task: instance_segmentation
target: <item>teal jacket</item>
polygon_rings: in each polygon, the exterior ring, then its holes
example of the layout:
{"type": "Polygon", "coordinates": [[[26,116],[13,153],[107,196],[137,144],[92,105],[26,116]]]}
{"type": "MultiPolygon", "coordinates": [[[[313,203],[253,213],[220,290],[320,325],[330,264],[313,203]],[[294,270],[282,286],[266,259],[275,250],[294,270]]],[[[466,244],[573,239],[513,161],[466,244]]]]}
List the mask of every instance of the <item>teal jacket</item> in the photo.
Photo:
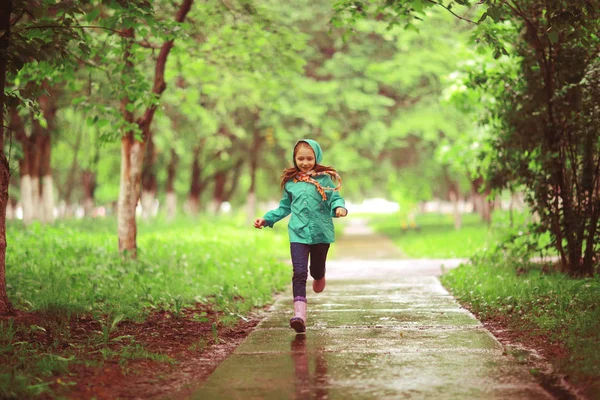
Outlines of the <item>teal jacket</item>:
{"type": "MultiPolygon", "coordinates": [[[[307,182],[298,182],[290,181],[286,182],[278,208],[267,212],[264,217],[267,226],[272,228],[274,224],[290,214],[292,214],[288,225],[289,241],[306,244],[331,243],[335,242],[333,220],[336,208],[340,207],[345,208],[345,202],[338,191],[326,191],[327,200],[323,200],[315,185],[307,182]]],[[[322,187],[336,187],[330,177],[326,175],[320,175],[314,177],[322,187]]],[[[321,162],[322,154],[321,149],[317,142],[308,139],[303,141],[309,143],[314,150],[317,163],[321,162]]]]}

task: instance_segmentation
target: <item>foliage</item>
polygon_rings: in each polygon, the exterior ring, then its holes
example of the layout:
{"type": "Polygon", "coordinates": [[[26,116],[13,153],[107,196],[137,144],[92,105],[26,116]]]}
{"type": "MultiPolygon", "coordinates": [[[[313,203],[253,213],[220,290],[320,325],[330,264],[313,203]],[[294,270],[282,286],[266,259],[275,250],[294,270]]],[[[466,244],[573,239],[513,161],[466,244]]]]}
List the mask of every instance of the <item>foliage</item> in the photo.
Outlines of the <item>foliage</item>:
{"type": "MultiPolygon", "coordinates": [[[[149,62],[156,50],[150,47],[163,39],[177,35],[177,43],[172,52],[166,72],[167,91],[163,95],[152,130],[156,146],[155,169],[161,188],[167,178],[166,169],[172,149],[179,158],[175,187],[180,199],[190,193],[191,165],[197,148],[200,159],[202,183],[210,188],[215,172],[230,171],[239,160],[246,165],[232,203],[240,207],[245,201],[250,181],[247,165],[254,132],[262,142],[256,191],[261,200],[277,196],[277,186],[269,183],[277,180],[280,170],[289,163],[289,148],[300,137],[311,136],[320,141],[325,150],[325,162],[335,166],[345,176],[353,177],[344,181],[344,195],[357,198],[385,193],[389,175],[398,175],[396,190],[413,197],[411,182],[416,182],[426,163],[432,179],[419,181],[424,187],[413,201],[443,194],[441,174],[435,154],[441,131],[448,141],[464,132],[464,117],[449,106],[440,106],[437,100],[445,85],[443,77],[455,69],[454,57],[464,45],[467,31],[455,24],[450,15],[434,12],[430,18],[453,33],[443,38],[426,24],[417,24],[421,32],[386,28],[386,21],[362,21],[354,38],[344,43],[341,30],[329,30],[327,23],[331,17],[330,3],[298,2],[293,7],[275,2],[260,2],[250,14],[235,2],[226,3],[235,9],[230,10],[219,0],[191,10],[190,21],[176,30],[167,21],[172,10],[170,5],[159,2],[148,8],[142,3],[131,5],[136,11],[129,12],[113,3],[85,10],[80,22],[103,28],[82,30],[88,54],[77,53],[78,68],[64,88],[58,122],[60,136],[55,136],[53,161],[55,179],[62,197],[70,174],[82,172],[85,162],[75,165],[72,161],[89,159],[86,149],[75,150],[73,144],[80,133],[100,156],[96,169],[97,201],[106,204],[115,200],[118,190],[118,150],[110,144],[124,127],[118,101],[126,95],[130,97],[132,111],[153,102],[144,94],[153,65],[149,62]],[[135,65],[135,76],[124,78],[122,61],[123,49],[119,33],[126,19],[136,32],[136,40],[130,49],[135,65]],[[420,163],[406,162],[400,167],[391,161],[411,152],[411,138],[422,141],[420,163]],[[192,24],[196,20],[210,21],[206,24],[192,24]],[[103,19],[103,12],[110,12],[111,18],[103,19]],[[137,83],[123,86],[123,79],[137,83]],[[373,174],[359,173],[367,169],[373,174]]],[[[464,173],[460,167],[452,167],[459,180],[464,173]]],[[[72,200],[82,199],[80,193],[75,190],[72,200]]],[[[164,192],[159,190],[158,195],[163,201],[164,192]]]]}
{"type": "Polygon", "coordinates": [[[554,245],[561,256],[563,267],[573,275],[592,274],[598,266],[600,203],[598,192],[600,181],[600,136],[594,126],[598,117],[596,98],[598,74],[598,20],[594,10],[589,8],[587,2],[569,3],[569,11],[563,11],[562,2],[551,3],[542,14],[538,2],[533,1],[513,8],[508,2],[505,18],[511,19],[516,30],[525,32],[516,43],[518,70],[483,70],[473,76],[472,82],[494,97],[496,101],[489,107],[484,120],[496,134],[490,139],[491,147],[488,167],[485,173],[490,187],[503,188],[521,184],[528,189],[528,201],[533,211],[540,217],[539,232],[551,232],[554,245]]]}

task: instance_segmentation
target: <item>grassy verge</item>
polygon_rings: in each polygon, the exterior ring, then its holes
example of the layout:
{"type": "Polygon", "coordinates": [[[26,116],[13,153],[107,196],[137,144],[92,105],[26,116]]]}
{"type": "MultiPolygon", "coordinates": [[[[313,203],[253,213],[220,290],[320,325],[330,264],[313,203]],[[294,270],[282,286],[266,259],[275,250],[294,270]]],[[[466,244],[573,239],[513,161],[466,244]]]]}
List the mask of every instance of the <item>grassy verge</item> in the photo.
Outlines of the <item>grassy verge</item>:
{"type": "Polygon", "coordinates": [[[277,232],[266,233],[224,217],[199,221],[182,221],[168,224],[160,221],[140,222],[138,228],[139,257],[134,261],[122,259],[117,251],[116,224],[115,220],[75,221],[46,227],[37,225],[26,229],[14,226],[8,227],[7,274],[7,290],[11,300],[26,318],[0,320],[0,398],[27,398],[46,392],[61,385],[67,386],[75,383],[57,379],[75,366],[95,364],[117,359],[125,366],[129,360],[142,359],[172,362],[167,356],[144,348],[134,335],[118,336],[119,326],[125,322],[143,322],[150,314],[163,313],[173,318],[186,315],[200,322],[207,321],[206,313],[187,313],[199,304],[210,305],[211,310],[219,313],[217,324],[212,327],[216,333],[220,324],[233,324],[255,307],[260,307],[271,302],[273,293],[279,291],[289,283],[290,269],[279,261],[287,256],[287,237],[277,232]]]}
{"type": "Polygon", "coordinates": [[[587,279],[571,279],[558,272],[547,272],[535,266],[526,267],[515,265],[492,264],[480,262],[475,264],[463,265],[451,271],[442,277],[443,284],[450,289],[454,296],[473,311],[483,321],[499,318],[526,343],[530,340],[536,340],[566,349],[566,356],[553,360],[560,371],[566,372],[574,382],[584,384],[591,393],[600,393],[600,276],[587,279]]]}
{"type": "MultiPolygon", "coordinates": [[[[481,221],[480,216],[473,214],[463,214],[461,227],[458,231],[454,227],[454,221],[452,215],[442,214],[420,214],[415,218],[416,226],[412,227],[405,225],[401,219],[394,215],[381,215],[370,217],[370,225],[377,231],[391,238],[407,257],[414,258],[468,258],[476,252],[493,246],[509,232],[514,231],[511,227],[511,216],[505,212],[496,212],[493,216],[493,222],[491,226],[481,221]]],[[[526,216],[525,214],[513,215],[512,226],[523,226],[526,216]]]]}

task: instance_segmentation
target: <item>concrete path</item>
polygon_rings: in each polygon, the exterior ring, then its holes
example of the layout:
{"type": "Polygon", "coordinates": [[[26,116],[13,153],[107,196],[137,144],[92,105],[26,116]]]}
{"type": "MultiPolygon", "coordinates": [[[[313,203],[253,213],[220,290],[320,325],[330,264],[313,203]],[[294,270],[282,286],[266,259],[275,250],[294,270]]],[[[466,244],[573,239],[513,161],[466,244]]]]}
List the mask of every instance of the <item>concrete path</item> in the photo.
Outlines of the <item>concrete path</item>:
{"type": "MultiPolygon", "coordinates": [[[[505,354],[502,345],[467,311],[456,302],[441,285],[437,277],[443,269],[457,266],[461,260],[389,260],[385,256],[378,260],[337,260],[328,263],[328,282],[326,290],[318,295],[308,290],[308,327],[306,335],[296,335],[287,325],[293,313],[290,292],[279,296],[269,314],[226,361],[222,363],[192,398],[197,399],[512,399],[553,399],[534,380],[524,366],[505,354]]],[[[356,251],[358,241],[347,235],[338,244],[341,250],[349,242],[356,251]]],[[[375,241],[384,249],[391,244],[378,236],[375,241]]],[[[368,241],[369,231],[356,234],[368,241]]],[[[338,252],[339,258],[348,252],[338,252]]]]}

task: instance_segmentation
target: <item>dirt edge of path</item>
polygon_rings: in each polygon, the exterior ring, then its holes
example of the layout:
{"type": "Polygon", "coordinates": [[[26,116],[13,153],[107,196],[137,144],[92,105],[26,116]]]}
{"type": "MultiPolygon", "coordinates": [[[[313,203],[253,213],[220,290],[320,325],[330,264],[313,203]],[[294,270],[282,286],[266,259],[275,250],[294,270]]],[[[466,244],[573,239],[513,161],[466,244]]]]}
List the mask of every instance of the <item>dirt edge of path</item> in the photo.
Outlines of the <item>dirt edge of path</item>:
{"type": "MultiPolygon", "coordinates": [[[[223,323],[224,314],[205,304],[198,304],[194,307],[182,310],[177,316],[169,311],[153,311],[143,322],[121,321],[110,334],[111,339],[104,345],[99,345],[97,337],[103,331],[99,322],[86,315],[66,319],[59,315],[38,312],[34,313],[19,312],[14,316],[0,318],[0,322],[11,320],[15,327],[23,327],[17,331],[16,341],[36,345],[40,354],[50,352],[60,357],[73,355],[72,348],[78,348],[75,361],[71,362],[67,372],[49,377],[40,377],[52,390],[30,398],[37,399],[53,399],[57,398],[110,400],[117,399],[187,399],[254,329],[266,314],[270,306],[255,310],[232,324],[223,323]],[[43,330],[31,331],[30,326],[43,326],[43,330]]],[[[0,363],[9,362],[8,353],[0,354],[0,363]]]]}
{"type": "Polygon", "coordinates": [[[511,355],[518,362],[526,366],[530,373],[543,388],[557,399],[566,400],[594,400],[598,398],[597,387],[594,382],[580,379],[576,380],[563,372],[557,365],[568,357],[568,352],[562,344],[552,343],[545,337],[538,335],[527,335],[512,328],[508,320],[499,316],[483,319],[466,304],[460,304],[474,314],[491,333],[503,346],[507,354],[511,355]]]}

